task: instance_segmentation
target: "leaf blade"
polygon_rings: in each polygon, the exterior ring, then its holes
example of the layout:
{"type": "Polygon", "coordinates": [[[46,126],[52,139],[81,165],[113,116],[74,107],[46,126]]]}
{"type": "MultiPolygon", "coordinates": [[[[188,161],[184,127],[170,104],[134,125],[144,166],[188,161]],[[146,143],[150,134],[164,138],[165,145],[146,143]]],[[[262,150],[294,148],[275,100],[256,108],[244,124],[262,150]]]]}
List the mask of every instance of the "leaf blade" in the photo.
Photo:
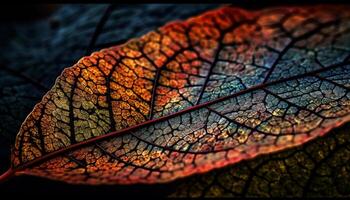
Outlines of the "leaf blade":
{"type": "MultiPolygon", "coordinates": [[[[134,121],[129,118],[127,124],[122,124],[122,120],[115,120],[115,123],[119,123],[118,129],[121,131],[101,136],[97,136],[99,141],[106,138],[135,129],[137,135],[123,135],[118,138],[112,138],[112,140],[107,142],[102,142],[96,145],[77,150],[68,155],[74,159],[65,157],[55,158],[41,167],[25,170],[25,173],[40,175],[40,171],[45,173],[45,169],[52,167],[52,178],[55,174],[55,170],[62,170],[62,168],[55,168],[54,165],[60,166],[67,165],[71,168],[77,167],[76,164],[83,167],[78,170],[72,170],[71,179],[66,179],[66,181],[74,183],[76,180],[74,176],[78,177],[82,174],[74,174],[75,172],[86,173],[86,171],[107,168],[113,166],[117,169],[119,169],[113,177],[117,183],[135,183],[140,182],[144,183],[165,182],[181,177],[210,170],[214,168],[220,167],[240,161],[240,160],[255,157],[258,153],[268,153],[292,146],[298,145],[317,136],[325,133],[334,127],[336,127],[349,120],[348,111],[348,89],[341,88],[332,83],[323,81],[313,77],[306,77],[321,72],[327,72],[327,67],[320,68],[317,66],[311,70],[307,66],[301,65],[294,67],[301,71],[295,76],[286,76],[282,74],[282,79],[272,80],[268,84],[264,84],[275,69],[273,66],[277,66],[285,54],[283,52],[280,57],[275,60],[277,64],[272,64],[270,72],[265,69],[268,78],[260,77],[262,84],[254,85],[247,89],[238,91],[232,95],[217,98],[211,101],[205,100],[205,102],[185,110],[179,111],[184,106],[189,105],[179,101],[181,106],[173,108],[173,104],[170,100],[171,94],[167,97],[167,91],[163,88],[149,89],[148,93],[153,93],[158,90],[158,95],[164,94],[165,98],[169,104],[166,106],[162,105],[163,99],[159,97],[160,107],[168,107],[172,108],[168,111],[164,111],[160,110],[155,120],[143,123],[150,112],[146,105],[144,110],[139,110],[143,115],[134,121]],[[326,122],[322,119],[315,123],[309,122],[320,117],[318,106],[328,107],[328,110],[332,109],[336,111],[340,108],[334,102],[341,99],[341,109],[346,115],[339,117],[337,111],[334,115],[339,118],[335,120],[330,119],[324,129],[318,125],[326,122]],[[239,113],[243,108],[235,106],[241,102],[248,102],[251,100],[259,106],[245,109],[242,116],[227,116],[226,113],[217,112],[219,108],[234,108],[233,114],[239,113]],[[313,105],[309,108],[307,104],[297,105],[300,103],[297,99],[299,95],[308,95],[307,92],[313,92],[316,94],[305,97],[304,103],[309,100],[317,102],[321,98],[324,102],[313,105]],[[277,131],[272,128],[267,128],[263,123],[275,125],[278,121],[283,122],[287,130],[282,131],[277,126],[277,131]],[[158,136],[162,136],[160,126],[175,137],[168,136],[164,134],[163,138],[172,138],[167,140],[163,139],[163,143],[157,144],[158,136]],[[87,162],[89,156],[95,163],[98,160],[93,158],[95,154],[100,155],[104,161],[100,161],[99,165],[87,162]],[[173,131],[173,124],[180,121],[185,124],[179,131],[173,131]],[[222,145],[217,137],[228,138],[227,133],[232,137],[229,141],[224,141],[222,145]],[[168,163],[168,167],[161,166],[157,166],[156,161],[160,157],[160,162],[168,163]],[[249,116],[256,116],[258,112],[259,119],[251,118],[248,123],[243,119],[249,116]],[[287,88],[287,92],[291,90],[290,94],[279,93],[280,88],[287,88]],[[149,127],[137,130],[143,124],[154,126],[153,129],[149,127]],[[306,124],[314,127],[305,127],[310,129],[302,130],[301,124],[306,124]],[[274,111],[267,111],[266,106],[277,107],[274,111]],[[276,104],[269,105],[265,100],[267,98],[276,104]],[[179,162],[179,154],[184,159],[183,163],[177,164],[179,162]],[[112,148],[121,150],[124,154],[117,151],[107,151],[112,148]],[[170,148],[170,150],[160,151],[159,147],[170,148]],[[303,85],[306,85],[309,90],[304,92],[303,85]],[[295,134],[300,128],[302,136],[295,134]],[[258,149],[266,143],[266,147],[262,150],[258,149]],[[144,165],[153,165],[157,167],[144,167],[144,165]],[[330,89],[334,90],[335,94],[329,93],[330,89]],[[124,172],[129,174],[125,177],[122,176],[124,172]],[[315,84],[313,91],[309,88],[315,84]],[[214,152],[221,147],[222,151],[214,152]],[[276,88],[272,88],[277,84],[281,84],[276,88]],[[295,95],[295,91],[299,91],[300,94],[295,95]],[[146,136],[154,141],[146,140],[146,136]],[[136,138],[136,141],[131,140],[130,137],[136,138]],[[201,116],[198,119],[194,113],[201,116]],[[266,119],[268,123],[261,120],[260,119],[266,119]],[[109,163],[110,158],[115,161],[109,163]],[[175,153],[170,151],[177,151],[180,153],[175,153]],[[228,159],[224,159],[228,157],[228,155],[232,156],[228,159]],[[138,150],[143,153],[137,154],[138,150]],[[187,161],[192,164],[186,165],[187,161]],[[194,162],[196,167],[191,166],[194,162]],[[322,92],[317,90],[323,88],[322,92]],[[267,130],[272,133],[263,132],[267,130]],[[130,147],[123,147],[124,142],[125,145],[130,147]],[[280,86],[285,83],[287,86],[280,86]],[[118,167],[118,164],[125,167],[118,167]],[[273,141],[273,137],[278,138],[273,141]],[[171,123],[170,118],[174,119],[171,123]],[[293,138],[293,132],[296,136],[293,138]],[[166,115],[173,112],[174,114],[166,115]],[[261,129],[257,124],[262,126],[261,129]],[[294,128],[293,124],[297,124],[294,128]],[[128,126],[132,128],[124,128],[128,126]],[[80,160],[84,160],[83,164],[80,160]],[[226,149],[226,146],[231,147],[226,149]],[[244,100],[237,100],[240,98],[244,100]],[[147,130],[149,128],[153,131],[147,130]],[[285,134],[285,132],[292,135],[285,134]],[[307,134],[309,131],[311,135],[307,134]],[[186,156],[190,158],[185,159],[186,156]],[[225,105],[226,102],[229,106],[225,105]],[[135,126],[131,125],[139,124],[135,126]],[[219,134],[226,133],[223,135],[219,134]]],[[[187,26],[183,23],[175,23],[164,27],[159,31],[166,31],[161,34],[157,32],[152,32],[138,40],[134,40],[123,46],[111,48],[94,54],[90,57],[84,58],[74,67],[64,71],[61,77],[67,77],[68,86],[61,88],[68,88],[67,93],[74,90],[74,85],[84,83],[84,80],[75,81],[70,77],[86,76],[85,79],[89,79],[97,73],[97,77],[109,76],[114,73],[113,70],[119,54],[127,59],[115,71],[119,70],[115,76],[117,77],[121,74],[127,76],[128,70],[125,70],[126,62],[130,62],[130,56],[133,61],[144,58],[141,62],[144,68],[153,70],[153,77],[160,77],[154,79],[154,83],[146,81],[144,88],[155,88],[156,84],[160,78],[170,76],[166,73],[157,71],[164,66],[171,69],[173,66],[163,64],[173,60],[166,57],[161,44],[158,48],[156,42],[159,42],[161,37],[165,37],[169,28],[169,33],[178,31],[179,26],[187,26]],[[102,69],[95,69],[94,66],[98,63],[100,58],[104,63],[98,66],[102,69]],[[141,46],[144,50],[140,52],[138,48],[141,46]],[[81,71],[73,71],[81,67],[81,71]],[[151,47],[147,51],[147,44],[151,47]],[[157,50],[152,49],[152,45],[157,50]]],[[[220,55],[220,45],[221,41],[210,43],[210,39],[206,40],[209,35],[205,35],[203,40],[208,42],[209,44],[204,43],[197,47],[198,43],[195,43],[196,37],[187,43],[179,44],[179,49],[174,43],[174,48],[181,53],[171,52],[168,56],[176,59],[178,55],[186,54],[185,61],[189,57],[200,58],[207,61],[212,62],[212,66],[201,65],[207,72],[206,76],[198,75],[197,81],[203,85],[197,102],[201,101],[204,91],[211,87],[215,90],[215,84],[207,86],[210,81],[211,76],[220,55]],[[189,44],[195,45],[191,52],[186,51],[189,44]],[[194,51],[197,52],[197,56],[193,56],[194,51]]],[[[236,20],[243,16],[250,19],[259,14],[247,13],[241,10],[235,9],[236,13],[232,16],[233,11],[229,7],[224,9],[212,12],[197,18],[190,20],[190,27],[200,24],[198,30],[192,29],[195,33],[208,31],[209,30],[205,30],[207,23],[211,24],[209,31],[214,27],[219,26],[213,22],[219,20],[220,12],[232,17],[232,19],[236,20]]],[[[301,34],[300,38],[308,37],[330,26],[338,25],[331,20],[322,24],[318,24],[318,28],[311,28],[309,32],[301,34]]],[[[178,77],[174,77],[169,81],[163,81],[163,84],[171,85],[176,88],[180,84],[179,90],[184,87],[183,83],[177,83],[178,77]]],[[[98,140],[86,138],[78,139],[79,143],[75,146],[80,147],[83,143],[92,144],[98,140]]],[[[343,67],[342,64],[347,64],[348,58],[343,56],[342,60],[328,68],[343,67]]],[[[67,151],[74,147],[74,139],[66,146],[61,147],[51,152],[61,152],[60,149],[65,148],[67,151]]],[[[101,183],[108,183],[108,180],[102,179],[95,178],[87,181],[92,184],[101,183]]],[[[143,93],[137,94],[133,93],[134,97],[139,99],[150,100],[149,95],[142,97],[143,93]]],[[[236,24],[244,30],[251,28],[249,23],[241,25],[239,20],[236,24]]],[[[299,42],[298,40],[293,40],[297,42],[286,43],[287,50],[281,50],[288,53],[290,47],[299,42]]],[[[215,40],[226,38],[215,33],[209,37],[215,40]]],[[[75,113],[71,110],[73,95],[67,100],[69,103],[69,113],[75,113]]],[[[119,79],[127,88],[130,84],[128,79],[119,79]]],[[[19,160],[15,160],[14,164],[18,165],[24,161],[19,160]]],[[[119,116],[115,114],[113,116],[109,115],[109,119],[114,119],[119,116]]],[[[88,92],[84,91],[82,97],[89,96],[88,92]]],[[[74,122],[74,116],[69,115],[70,120],[74,122]]],[[[106,80],[100,80],[99,84],[103,85],[106,80]]],[[[75,132],[75,126],[73,122],[73,129],[70,133],[75,132]]],[[[229,28],[228,33],[236,31],[229,28]]],[[[242,39],[238,38],[236,42],[241,42],[242,39]]],[[[299,12],[306,12],[300,8],[299,12]]],[[[105,134],[110,128],[104,130],[105,134]]],[[[132,68],[132,71],[137,70],[137,68],[132,68]]],[[[330,117],[334,114],[331,110],[330,117]]],[[[71,171],[65,171],[67,175],[71,171]]],[[[295,7],[293,11],[299,10],[295,7]]],[[[81,103],[83,107],[88,106],[81,103]]],[[[79,100],[74,102],[79,104],[79,100]]],[[[282,67],[289,66],[284,64],[282,67]]],[[[57,94],[56,90],[53,95],[57,94]]],[[[124,93],[128,91],[124,89],[124,93]]],[[[329,117],[321,115],[325,118],[329,117]]],[[[39,154],[39,158],[43,156],[39,154]]],[[[34,159],[30,159],[24,163],[34,159]]],[[[128,99],[123,100],[128,102],[128,99]]],[[[85,133],[88,130],[84,129],[85,133]]],[[[73,134],[74,138],[77,135],[73,134]]],[[[255,78],[251,78],[255,81],[255,78]]],[[[87,83],[82,85],[88,85],[87,83]]],[[[118,89],[123,90],[123,88],[118,89]]],[[[60,179],[60,177],[55,178],[60,179]]]]}

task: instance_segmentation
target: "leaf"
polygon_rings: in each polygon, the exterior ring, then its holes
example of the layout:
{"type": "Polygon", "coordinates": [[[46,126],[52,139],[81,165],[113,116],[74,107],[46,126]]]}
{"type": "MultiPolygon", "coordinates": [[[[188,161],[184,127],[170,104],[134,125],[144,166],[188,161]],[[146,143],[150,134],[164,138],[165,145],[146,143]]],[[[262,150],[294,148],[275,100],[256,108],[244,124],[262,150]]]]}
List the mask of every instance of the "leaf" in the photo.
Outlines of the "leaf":
{"type": "Polygon", "coordinates": [[[344,7],[336,6],[298,8],[292,7],[249,12],[234,8],[224,8],[210,12],[184,22],[171,23],[138,39],[132,40],[125,44],[100,51],[82,59],[73,67],[65,69],[52,88],[24,122],[18,135],[13,156],[14,173],[36,175],[73,183],[105,184],[160,183],[221,167],[260,155],[302,144],[316,137],[323,135],[333,128],[341,125],[349,120],[349,72],[349,56],[348,33],[349,19],[344,7]]]}

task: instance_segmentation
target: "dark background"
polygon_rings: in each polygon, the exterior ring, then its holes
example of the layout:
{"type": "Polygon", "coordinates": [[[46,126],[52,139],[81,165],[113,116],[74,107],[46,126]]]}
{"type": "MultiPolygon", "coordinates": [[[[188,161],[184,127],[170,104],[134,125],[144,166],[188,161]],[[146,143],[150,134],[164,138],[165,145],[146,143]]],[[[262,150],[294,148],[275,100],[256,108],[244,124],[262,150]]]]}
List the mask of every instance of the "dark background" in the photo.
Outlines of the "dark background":
{"type": "MultiPolygon", "coordinates": [[[[124,4],[118,5],[81,5],[45,4],[19,5],[1,5],[0,10],[0,45],[1,49],[0,64],[0,174],[7,170],[10,164],[9,160],[10,150],[21,123],[34,106],[51,87],[63,68],[71,66],[81,57],[101,48],[122,43],[131,38],[139,36],[170,21],[177,19],[184,19],[219,6],[219,4],[183,5],[164,4],[160,5],[128,5],[124,4]]],[[[14,195],[25,195],[38,194],[50,196],[63,194],[78,195],[104,195],[153,196],[162,197],[172,192],[177,184],[184,180],[179,180],[169,184],[153,185],[107,186],[95,186],[71,185],[36,177],[23,176],[15,177],[4,183],[0,183],[0,194],[7,193],[14,195]]],[[[319,2],[336,3],[345,3],[341,1],[245,1],[234,1],[233,5],[251,9],[257,9],[270,6],[290,4],[310,4],[319,2]]]]}

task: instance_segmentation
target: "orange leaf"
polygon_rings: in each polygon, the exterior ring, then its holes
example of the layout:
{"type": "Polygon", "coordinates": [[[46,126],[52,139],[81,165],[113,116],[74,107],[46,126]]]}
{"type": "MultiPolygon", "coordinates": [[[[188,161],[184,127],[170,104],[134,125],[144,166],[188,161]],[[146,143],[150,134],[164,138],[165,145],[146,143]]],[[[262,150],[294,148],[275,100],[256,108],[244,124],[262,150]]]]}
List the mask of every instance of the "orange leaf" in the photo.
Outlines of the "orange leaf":
{"type": "Polygon", "coordinates": [[[350,120],[350,97],[349,14],[346,6],[315,6],[311,7],[282,7],[253,12],[231,7],[226,7],[206,13],[183,22],[170,23],[137,39],[130,40],[126,44],[105,49],[83,58],[72,67],[65,69],[54,85],[23,123],[19,132],[12,158],[13,167],[2,178],[17,174],[29,174],[72,183],[103,184],[160,183],[218,168],[260,155],[299,145],[324,134],[350,120]]]}

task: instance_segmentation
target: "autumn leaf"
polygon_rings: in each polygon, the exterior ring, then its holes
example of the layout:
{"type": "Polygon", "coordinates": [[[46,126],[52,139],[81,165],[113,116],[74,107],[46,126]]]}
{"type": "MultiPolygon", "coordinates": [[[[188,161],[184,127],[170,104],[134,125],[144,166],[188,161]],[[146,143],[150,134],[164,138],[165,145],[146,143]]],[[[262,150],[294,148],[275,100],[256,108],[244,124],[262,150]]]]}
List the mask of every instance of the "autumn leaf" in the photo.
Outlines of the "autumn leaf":
{"type": "Polygon", "coordinates": [[[19,132],[12,158],[13,166],[3,177],[14,174],[29,174],[74,183],[103,184],[160,183],[222,167],[261,155],[299,145],[325,134],[349,120],[349,17],[344,6],[314,6],[310,7],[285,7],[251,11],[230,7],[223,8],[206,13],[183,22],[170,23],[137,39],[130,40],[126,44],[105,49],[83,58],[71,68],[65,69],[54,85],[23,123],[19,132]]]}

